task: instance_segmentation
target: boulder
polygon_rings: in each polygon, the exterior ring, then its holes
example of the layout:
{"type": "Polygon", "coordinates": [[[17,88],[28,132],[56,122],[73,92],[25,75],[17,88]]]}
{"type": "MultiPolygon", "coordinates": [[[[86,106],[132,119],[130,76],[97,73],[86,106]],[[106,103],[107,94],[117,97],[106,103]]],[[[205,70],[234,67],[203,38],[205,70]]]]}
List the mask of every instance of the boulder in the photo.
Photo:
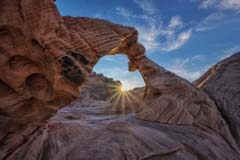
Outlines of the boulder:
{"type": "Polygon", "coordinates": [[[235,139],[239,146],[240,144],[240,53],[237,53],[221,61],[215,65],[210,69],[201,77],[194,83],[196,87],[200,88],[201,89],[205,92],[213,99],[217,106],[221,114],[227,123],[235,139]]]}

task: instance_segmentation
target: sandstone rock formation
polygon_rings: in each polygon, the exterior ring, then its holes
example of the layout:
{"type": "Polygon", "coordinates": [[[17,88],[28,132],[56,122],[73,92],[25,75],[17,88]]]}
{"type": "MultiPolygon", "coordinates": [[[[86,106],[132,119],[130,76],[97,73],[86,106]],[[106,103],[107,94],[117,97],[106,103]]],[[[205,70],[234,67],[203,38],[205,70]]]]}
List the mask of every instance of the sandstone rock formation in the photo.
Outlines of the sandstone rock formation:
{"type": "Polygon", "coordinates": [[[237,143],[240,145],[240,89],[240,73],[239,75],[240,67],[240,53],[237,53],[232,56],[224,60],[223,60],[215,65],[201,77],[196,81],[195,80],[195,85],[199,88],[200,88],[208,94],[216,103],[216,104],[222,115],[225,119],[229,127],[230,128],[237,143]]]}
{"type": "MultiPolygon", "coordinates": [[[[109,101],[111,94],[106,96],[106,100],[98,99],[108,91],[107,87],[94,92],[89,88],[92,88],[92,83],[84,82],[83,86],[85,86],[82,91],[88,96],[93,97],[82,102],[83,99],[78,99],[62,109],[45,124],[40,128],[20,147],[7,158],[11,160],[30,159],[58,160],[71,159],[96,159],[101,160],[110,159],[119,160],[117,159],[138,160],[142,159],[147,160],[164,160],[168,159],[173,160],[177,159],[190,160],[214,160],[239,159],[239,155],[227,142],[221,135],[208,127],[203,126],[169,124],[165,123],[157,123],[140,119],[136,119],[132,113],[126,114],[121,114],[112,108],[114,104],[109,101]]],[[[109,82],[102,76],[96,75],[90,77],[91,81],[98,78],[98,82],[93,87],[101,88],[103,83],[107,86],[111,86],[113,81],[109,82]]],[[[137,89],[138,93],[143,89],[137,89]]]]}
{"type": "Polygon", "coordinates": [[[112,24],[106,21],[94,19],[65,17],[64,19],[60,16],[53,1],[51,0],[24,1],[12,0],[3,0],[1,3],[1,15],[0,19],[1,25],[1,35],[0,39],[1,45],[1,82],[0,80],[2,94],[1,99],[2,104],[1,109],[5,113],[15,117],[20,118],[17,114],[21,114],[21,119],[36,119],[41,120],[48,116],[44,114],[48,110],[55,110],[71,101],[79,95],[77,86],[81,85],[84,80],[91,72],[93,67],[101,57],[107,54],[112,54],[118,51],[124,51],[125,47],[129,46],[137,41],[137,33],[135,29],[112,24]],[[29,106],[27,111],[23,108],[26,103],[29,106]],[[37,115],[42,109],[44,113],[37,115]],[[41,106],[47,107],[44,110],[41,106]]]}
{"type": "Polygon", "coordinates": [[[193,86],[185,80],[170,72],[159,66],[144,56],[139,59],[136,59],[134,62],[137,67],[144,78],[146,85],[146,92],[144,100],[141,104],[142,104],[142,109],[136,116],[138,118],[150,121],[155,121],[163,123],[184,125],[205,126],[210,128],[214,130],[224,137],[232,146],[237,151],[239,150],[237,145],[225,121],[221,116],[214,102],[204,93],[193,86]]]}
{"type": "MultiPolygon", "coordinates": [[[[238,139],[238,129],[234,129],[237,117],[231,119],[232,111],[224,101],[217,103],[220,110],[229,109],[222,117],[215,103],[202,90],[198,89],[185,80],[157,65],[146,57],[144,47],[138,43],[138,33],[134,28],[113,24],[107,21],[82,17],[61,17],[57,10],[53,0],[0,0],[0,69],[1,73],[0,78],[0,159],[22,160],[39,159],[49,160],[56,159],[110,159],[136,159],[240,159],[239,149],[227,124],[231,126],[234,136],[238,139]],[[122,53],[127,55],[129,59],[129,71],[138,69],[141,73],[146,84],[144,95],[139,89],[124,93],[119,93],[120,82],[115,82],[102,76],[92,74],[92,69],[103,55],[122,53]],[[62,109],[55,116],[55,112],[72,101],[78,97],[76,101],[62,109]],[[228,123],[224,122],[226,116],[228,123]]],[[[207,79],[200,80],[199,84],[204,87],[211,84],[214,79],[214,75],[207,79]]],[[[219,86],[203,88],[216,101],[215,88],[219,86]]],[[[234,60],[225,63],[237,68],[232,71],[234,79],[239,67],[234,60]]],[[[237,109],[238,98],[232,94],[233,103],[231,108],[237,109]]],[[[240,83],[236,77],[236,84],[240,83]]],[[[238,93],[239,89],[233,92],[238,93]]]]}
{"type": "Polygon", "coordinates": [[[137,37],[137,33],[135,29],[118,25],[102,20],[83,18],[75,18],[67,17],[63,18],[60,16],[53,0],[21,0],[1,0],[0,5],[0,53],[0,69],[1,73],[0,78],[0,87],[1,95],[0,100],[1,104],[0,108],[1,118],[0,130],[1,150],[0,159],[9,154],[20,144],[24,142],[26,137],[34,132],[39,125],[40,125],[60,108],[69,103],[79,96],[78,88],[90,74],[93,67],[102,56],[106,54],[113,54],[136,42],[137,37]]]}

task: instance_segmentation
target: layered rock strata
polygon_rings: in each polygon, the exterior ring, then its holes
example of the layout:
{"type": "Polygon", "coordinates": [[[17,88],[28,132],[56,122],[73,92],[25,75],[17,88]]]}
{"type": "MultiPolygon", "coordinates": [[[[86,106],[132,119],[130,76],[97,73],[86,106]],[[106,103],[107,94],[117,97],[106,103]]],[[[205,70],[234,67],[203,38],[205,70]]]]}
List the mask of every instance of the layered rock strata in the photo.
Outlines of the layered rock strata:
{"type": "Polygon", "coordinates": [[[136,114],[137,118],[150,121],[155,121],[163,123],[180,125],[184,125],[205,126],[210,128],[214,130],[225,138],[232,147],[239,153],[239,148],[235,141],[229,128],[226,122],[222,117],[215,103],[207,94],[200,90],[195,87],[187,81],[172,73],[166,70],[152,61],[147,58],[144,54],[145,50],[142,45],[136,45],[130,54],[128,54],[130,61],[130,70],[138,69],[140,72],[145,82],[146,86],[145,95],[143,101],[139,104],[141,107],[141,111],[136,114]]]}
{"type": "MultiPolygon", "coordinates": [[[[216,71],[226,70],[234,67],[229,72],[234,81],[234,85],[222,90],[216,90],[222,85],[221,75],[224,81],[231,83],[223,71],[201,79],[197,85],[205,91],[198,89],[185,80],[168,71],[151,61],[144,55],[145,51],[144,47],[138,43],[138,33],[134,28],[113,24],[107,21],[82,17],[61,17],[53,0],[0,0],[0,7],[0,91],[0,159],[52,159],[106,159],[110,156],[115,159],[239,159],[239,149],[228,127],[228,123],[234,135],[238,140],[238,129],[233,128],[238,126],[236,114],[231,120],[232,112],[238,109],[237,89],[232,91],[233,86],[238,85],[238,57],[222,63],[226,66],[222,68],[220,64],[215,67],[216,71]],[[146,84],[144,96],[140,93],[131,99],[127,97],[138,92],[137,90],[126,93],[111,92],[112,87],[99,87],[97,81],[105,78],[94,77],[91,81],[91,73],[94,66],[103,55],[122,53],[129,57],[129,71],[139,70],[146,84]],[[79,97],[79,93],[81,94],[79,99],[56,114],[52,119],[47,120],[52,116],[62,107],[79,97]],[[230,89],[230,101],[223,94],[230,89]],[[218,94],[223,100],[218,102],[218,94]],[[212,86],[214,81],[218,82],[216,86],[212,86]],[[95,91],[99,94],[87,94],[95,91]],[[223,116],[219,113],[218,106],[223,116]],[[90,88],[94,86],[94,91],[90,88]]],[[[105,80],[106,82],[118,87],[121,83],[105,80]]]]}
{"type": "Polygon", "coordinates": [[[1,121],[0,126],[0,141],[2,142],[0,148],[0,159],[11,153],[14,149],[25,141],[27,137],[31,134],[60,108],[79,97],[79,88],[91,73],[93,67],[101,57],[107,54],[113,54],[119,51],[122,51],[137,40],[137,33],[135,29],[130,27],[126,27],[101,20],[86,18],[61,17],[53,0],[0,0],[0,69],[1,73],[0,78],[0,104],[0,117],[1,121]]]}
{"type": "MultiPolygon", "coordinates": [[[[240,156],[227,142],[221,135],[212,129],[203,125],[185,125],[162,123],[143,120],[139,118],[136,119],[134,113],[129,113],[121,114],[117,111],[113,109],[116,104],[112,103],[108,100],[112,94],[102,94],[108,92],[108,87],[102,87],[102,83],[106,86],[112,86],[113,81],[109,82],[102,76],[97,75],[91,77],[90,83],[84,82],[82,91],[86,97],[92,97],[88,99],[77,99],[69,105],[60,110],[44,125],[40,128],[20,147],[7,158],[9,160],[27,160],[31,159],[58,160],[73,159],[71,160],[84,159],[93,159],[104,160],[108,159],[119,160],[123,159],[130,160],[173,160],[177,159],[188,160],[224,160],[229,159],[238,160],[240,156]],[[103,88],[100,90],[92,90],[92,80],[97,78],[98,82],[94,84],[94,88],[103,88]],[[98,99],[104,95],[106,100],[98,99]]],[[[134,93],[142,94],[142,89],[136,89],[131,93],[137,98],[134,93]]],[[[130,107],[140,107],[138,105],[130,107]]],[[[112,100],[118,99],[114,97],[112,100]]]]}
{"type": "Polygon", "coordinates": [[[230,128],[237,143],[240,145],[240,118],[239,120],[240,114],[240,73],[240,53],[236,53],[230,57],[225,59],[221,61],[215,65],[210,69],[201,77],[194,83],[196,87],[200,88],[210,96],[215,102],[222,115],[225,119],[229,127],[230,128]]]}

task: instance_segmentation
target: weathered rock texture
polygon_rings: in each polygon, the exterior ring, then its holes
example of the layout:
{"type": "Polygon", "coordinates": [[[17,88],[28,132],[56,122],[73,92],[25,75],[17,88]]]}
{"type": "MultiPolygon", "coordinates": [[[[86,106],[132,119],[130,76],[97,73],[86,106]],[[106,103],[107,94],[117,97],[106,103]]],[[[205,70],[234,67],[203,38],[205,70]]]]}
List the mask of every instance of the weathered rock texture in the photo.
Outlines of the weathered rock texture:
{"type": "MultiPolygon", "coordinates": [[[[214,160],[239,159],[239,155],[227,142],[221,135],[208,127],[202,126],[169,124],[165,123],[156,123],[135,118],[133,113],[125,114],[121,114],[113,108],[114,104],[109,101],[108,98],[112,97],[111,94],[105,97],[107,100],[104,101],[98,98],[107,93],[107,88],[95,91],[91,91],[92,86],[86,82],[82,91],[86,95],[92,98],[85,100],[84,104],[80,98],[69,105],[63,108],[44,125],[39,129],[20,147],[7,158],[13,160],[32,159],[57,160],[74,159],[72,160],[83,159],[92,159],[103,160],[108,159],[119,160],[121,159],[134,160],[164,160],[168,159],[173,160],[177,159],[190,160],[214,160]],[[87,104],[87,100],[90,102],[87,104]]],[[[100,75],[90,77],[90,81],[94,79],[98,79],[98,81],[94,86],[101,89],[103,83],[107,86],[111,86],[113,82],[109,82],[100,75]]],[[[138,93],[143,89],[136,89],[138,93]]],[[[112,100],[118,99],[114,97],[112,100]]],[[[133,95],[137,98],[138,96],[133,95]]]]}
{"type": "Polygon", "coordinates": [[[199,88],[200,88],[208,94],[216,103],[221,113],[225,119],[232,132],[234,137],[239,145],[240,145],[240,53],[237,53],[232,56],[222,61],[215,65],[194,83],[199,88]]]}
{"type": "Polygon", "coordinates": [[[41,121],[46,116],[45,111],[57,109],[61,106],[70,102],[79,95],[77,86],[80,86],[82,83],[91,72],[93,67],[97,62],[101,56],[119,51],[123,51],[129,47],[132,43],[136,43],[137,37],[137,33],[135,29],[112,24],[106,21],[94,19],[65,17],[64,19],[60,16],[52,0],[38,0],[34,1],[24,0],[20,1],[16,0],[2,0],[0,5],[1,13],[0,20],[1,24],[0,28],[1,56],[1,79],[0,83],[2,96],[1,97],[1,110],[10,115],[16,118],[27,119],[33,118],[41,121]],[[24,107],[25,103],[28,107],[27,111],[24,107]]]}
{"type": "Polygon", "coordinates": [[[102,20],[83,18],[62,17],[60,16],[53,0],[0,0],[0,69],[1,73],[0,78],[0,104],[0,117],[1,121],[0,128],[0,139],[2,143],[0,147],[1,150],[0,159],[11,153],[17,146],[25,141],[25,137],[34,132],[36,128],[59,109],[79,96],[78,88],[90,74],[94,65],[98,62],[99,58],[107,54],[113,54],[117,52],[126,50],[132,43],[136,43],[137,37],[137,33],[135,29],[118,25],[102,20]]]}
{"type": "Polygon", "coordinates": [[[202,126],[202,125],[210,128],[214,130],[224,137],[238,152],[238,147],[225,121],[222,117],[215,104],[206,94],[196,88],[187,81],[157,65],[146,57],[143,57],[134,61],[137,66],[139,70],[144,78],[146,85],[146,92],[145,97],[142,103],[142,109],[136,116],[138,118],[150,121],[155,121],[163,123],[172,124],[202,126]]]}
{"type": "MultiPolygon", "coordinates": [[[[23,160],[42,159],[46,160],[59,159],[201,159],[240,159],[239,149],[226,122],[222,117],[215,103],[202,91],[198,89],[185,80],[167,71],[150,60],[144,55],[145,51],[144,47],[137,42],[138,34],[134,28],[113,24],[103,20],[80,17],[60,17],[53,0],[0,0],[0,7],[0,90],[0,159],[23,160]],[[127,55],[129,59],[129,71],[138,69],[141,73],[146,84],[144,95],[141,88],[130,92],[119,92],[120,82],[116,82],[98,75],[91,75],[92,69],[103,55],[122,53],[127,55]],[[57,110],[77,98],[80,93],[80,98],[73,103],[57,113],[54,117],[47,121],[57,110]]],[[[230,111],[225,115],[231,124],[236,122],[229,119],[230,111]]],[[[236,99],[231,105],[238,103],[236,96],[231,96],[231,100],[236,99]]],[[[220,110],[226,108],[225,104],[221,106],[224,101],[219,104],[220,110]]],[[[230,66],[239,68],[234,60],[230,66]]],[[[207,85],[204,80],[201,86],[207,85]]],[[[232,129],[234,133],[238,129],[232,129]]]]}

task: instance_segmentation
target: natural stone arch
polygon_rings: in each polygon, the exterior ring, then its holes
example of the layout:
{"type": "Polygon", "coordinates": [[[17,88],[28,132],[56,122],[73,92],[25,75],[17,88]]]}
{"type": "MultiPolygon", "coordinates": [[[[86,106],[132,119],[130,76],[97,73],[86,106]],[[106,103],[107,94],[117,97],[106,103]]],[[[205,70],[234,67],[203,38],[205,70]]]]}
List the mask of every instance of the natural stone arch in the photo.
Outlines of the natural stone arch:
{"type": "Polygon", "coordinates": [[[226,124],[213,101],[204,93],[200,91],[183,79],[167,71],[147,58],[144,54],[145,50],[143,46],[138,43],[138,32],[133,28],[115,24],[103,20],[80,17],[61,17],[57,10],[53,0],[36,0],[32,1],[6,0],[0,0],[0,11],[2,12],[0,16],[0,56],[0,89],[7,93],[0,98],[13,98],[13,105],[9,103],[0,109],[1,119],[1,138],[7,138],[4,142],[1,150],[0,159],[4,159],[14,151],[18,145],[24,143],[24,137],[33,133],[37,127],[52,115],[60,108],[66,105],[79,96],[78,88],[82,83],[90,74],[94,65],[98,62],[101,57],[107,54],[113,54],[122,53],[127,55],[129,59],[129,70],[132,71],[138,69],[141,73],[146,84],[146,90],[144,99],[142,99],[141,110],[134,116],[139,119],[175,125],[196,126],[204,126],[212,129],[217,133],[224,137],[229,144],[237,151],[239,152],[238,148],[226,124]],[[49,86],[50,83],[54,96],[46,99],[40,98],[42,90],[32,92],[33,87],[26,86],[34,86],[39,79],[49,86]],[[21,60],[33,63],[32,67],[12,67],[8,64],[12,56],[21,56],[25,58],[17,58],[17,61],[21,60]],[[7,141],[17,143],[4,143],[7,141]]]}

